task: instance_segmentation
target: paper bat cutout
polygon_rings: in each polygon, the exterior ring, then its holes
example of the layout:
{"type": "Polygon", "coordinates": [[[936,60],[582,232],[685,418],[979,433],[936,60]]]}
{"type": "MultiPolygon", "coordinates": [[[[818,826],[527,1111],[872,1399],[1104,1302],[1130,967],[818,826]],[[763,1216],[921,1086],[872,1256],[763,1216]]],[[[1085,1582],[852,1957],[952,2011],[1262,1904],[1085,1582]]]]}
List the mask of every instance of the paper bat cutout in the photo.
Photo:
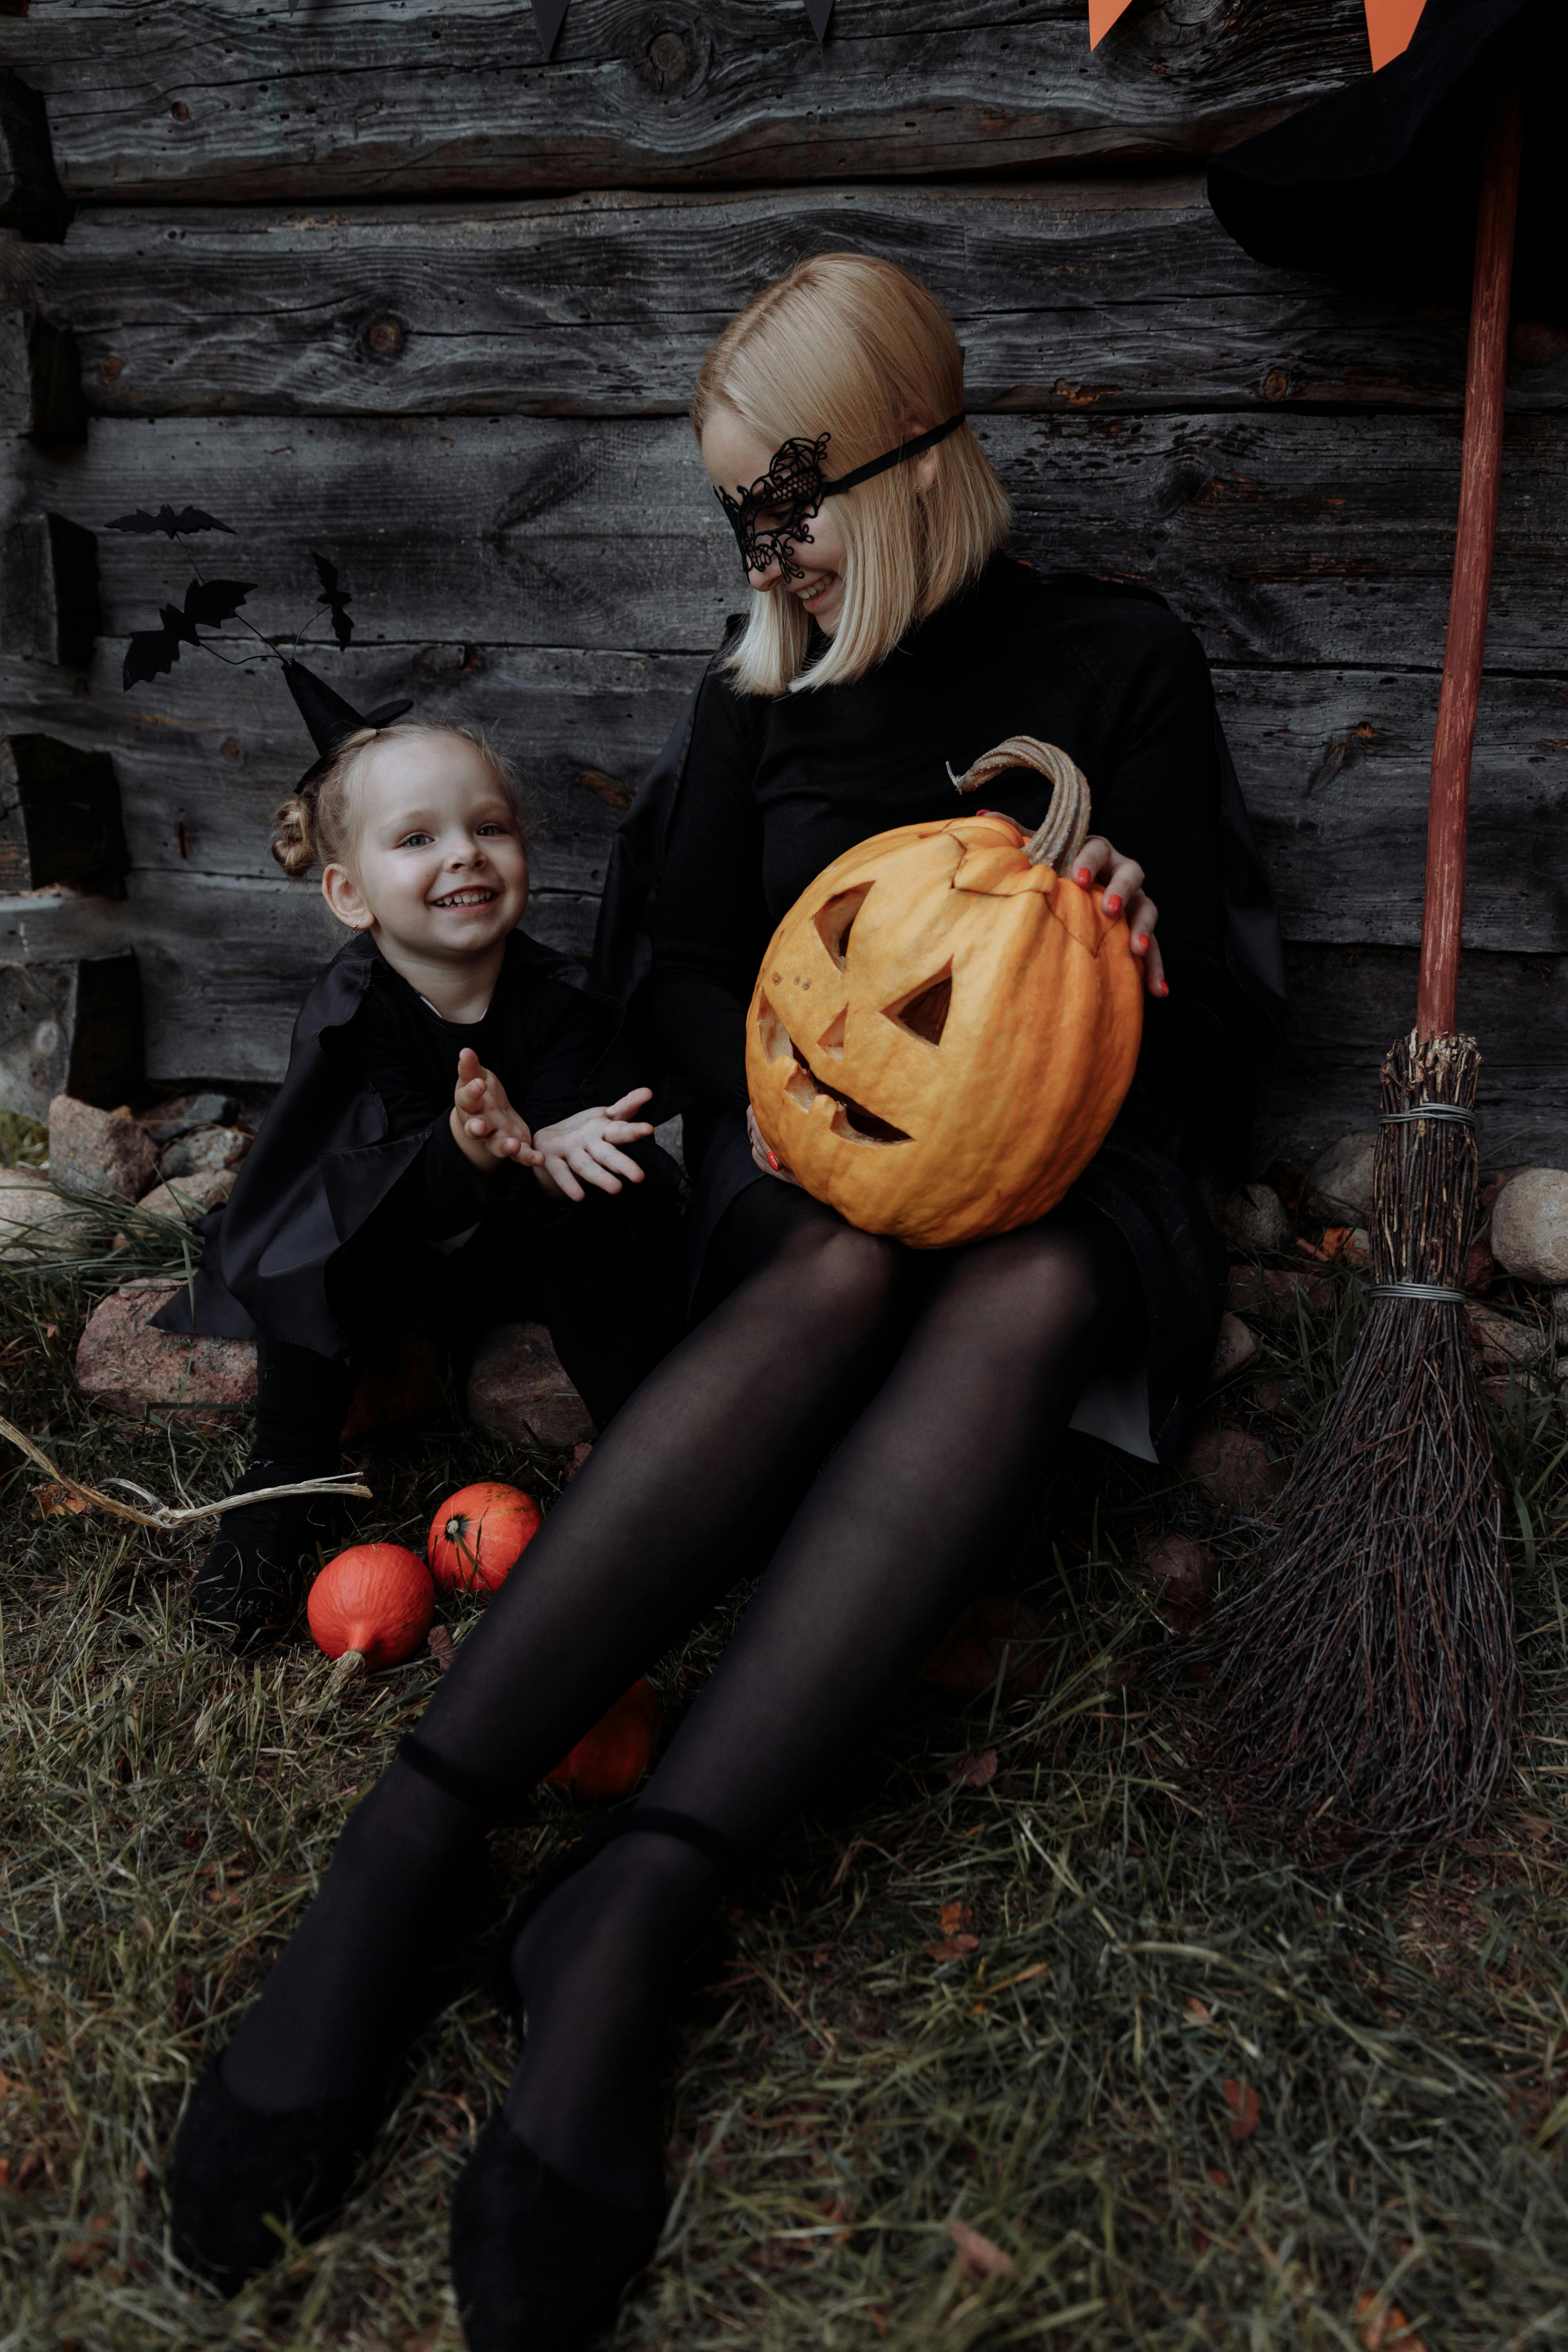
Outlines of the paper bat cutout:
{"type": "Polygon", "coordinates": [[[235,535],[233,529],[200,509],[187,506],[177,513],[167,504],[163,504],[154,516],[140,509],[107,523],[106,528],[123,532],[144,534],[161,531],[169,537],[214,530],[235,535]]]}
{"type": "Polygon", "coordinates": [[[353,623],[346,611],[351,599],[350,592],[340,587],[337,567],[318,552],[312,551],[312,558],[322,592],[316,601],[329,610],[337,644],[340,649],[346,649],[352,639],[353,623]]]}
{"type": "MultiPolygon", "coordinates": [[[[1370,49],[1374,71],[1398,56],[1408,47],[1423,12],[1426,0],[1364,0],[1370,49]]],[[[1089,0],[1089,47],[1096,47],[1131,5],[1132,0],[1089,0]]]]}
{"type": "Polygon", "coordinates": [[[169,671],[179,659],[182,645],[201,646],[196,625],[218,626],[237,613],[254,583],[214,580],[192,582],[186,593],[184,610],[166,604],[161,611],[161,628],[133,634],[129,640],[122,667],[122,686],[126,688],[169,671]]]}

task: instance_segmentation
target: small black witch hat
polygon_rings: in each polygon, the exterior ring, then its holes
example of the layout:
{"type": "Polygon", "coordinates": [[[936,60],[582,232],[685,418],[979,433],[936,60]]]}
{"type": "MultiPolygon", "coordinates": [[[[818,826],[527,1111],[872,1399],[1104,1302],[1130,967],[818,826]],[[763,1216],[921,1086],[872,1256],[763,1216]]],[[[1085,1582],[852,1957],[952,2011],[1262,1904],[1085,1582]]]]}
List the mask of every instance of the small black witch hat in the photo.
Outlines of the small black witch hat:
{"type": "Polygon", "coordinates": [[[282,664],[283,677],[315,745],[319,760],[327,758],[351,735],[362,730],[384,727],[413,707],[407,697],[381,705],[363,714],[316,675],[295,659],[286,658],[282,664]]]}
{"type": "Polygon", "coordinates": [[[1568,145],[1561,123],[1568,77],[1568,8],[1563,0],[1427,0],[1406,50],[1382,68],[1211,161],[1208,198],[1222,226],[1254,257],[1276,266],[1313,270],[1405,296],[1465,299],[1469,291],[1482,149],[1497,93],[1512,81],[1521,88],[1524,104],[1523,167],[1514,275],[1515,315],[1544,321],[1568,317],[1568,145]]]}

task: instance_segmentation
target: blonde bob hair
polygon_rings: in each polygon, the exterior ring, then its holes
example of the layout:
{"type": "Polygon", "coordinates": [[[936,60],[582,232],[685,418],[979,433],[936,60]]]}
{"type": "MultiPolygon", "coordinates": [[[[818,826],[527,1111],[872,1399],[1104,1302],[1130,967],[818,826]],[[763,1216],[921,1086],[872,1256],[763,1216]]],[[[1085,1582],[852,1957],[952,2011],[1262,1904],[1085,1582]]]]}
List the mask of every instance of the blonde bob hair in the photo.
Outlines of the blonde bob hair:
{"type": "MultiPolygon", "coordinates": [[[[924,286],[894,264],[850,252],[814,256],[758,293],[728,326],[703,360],[689,413],[699,439],[716,407],[732,410],[771,452],[789,438],[832,435],[825,469],[831,479],[855,468],[956,415],[963,407],[963,357],[951,320],[924,286]]],[[[1007,532],[1011,504],[967,423],[934,448],[935,478],[922,494],[913,461],[892,468],[837,499],[825,499],[846,545],[843,616],[825,655],[803,673],[811,622],[797,599],[782,589],[753,591],[745,629],[723,665],[742,692],[767,695],[853,681],[879,663],[906,634],[977,575],[1007,532]]]]}
{"type": "Polygon", "coordinates": [[[379,743],[401,737],[451,738],[477,749],[511,804],[525,851],[531,833],[531,820],[519,778],[510,760],[482,730],[454,722],[417,720],[354,731],[311,770],[277,812],[278,832],[270,845],[272,856],[291,880],[306,878],[314,866],[351,865],[357,832],[353,804],[354,790],[371,750],[379,743]]]}

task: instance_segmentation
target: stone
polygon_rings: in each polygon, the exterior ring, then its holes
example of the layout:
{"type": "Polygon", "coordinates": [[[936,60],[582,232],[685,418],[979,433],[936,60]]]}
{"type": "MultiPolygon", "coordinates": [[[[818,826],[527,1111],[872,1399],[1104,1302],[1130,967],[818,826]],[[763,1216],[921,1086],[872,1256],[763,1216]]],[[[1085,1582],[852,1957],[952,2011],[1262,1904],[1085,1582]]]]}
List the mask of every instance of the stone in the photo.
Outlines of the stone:
{"type": "Polygon", "coordinates": [[[1549,1167],[1521,1171],[1507,1182],[1493,1205],[1489,1238],[1493,1256],[1508,1273],[1530,1281],[1556,1286],[1568,1284],[1568,1172],[1549,1167]]]}
{"type": "Polygon", "coordinates": [[[1560,1287],[1553,1292],[1552,1302],[1554,1329],[1559,1346],[1568,1346],[1568,1287],[1560,1287]]]}
{"type": "Polygon", "coordinates": [[[66,1095],[58,1095],[49,1104],[49,1175],[52,1181],[67,1192],[138,1200],[157,1181],[159,1171],[157,1150],[144,1130],[129,1114],[106,1111],[66,1095]]]}
{"type": "Polygon", "coordinates": [[[1539,1328],[1470,1299],[1465,1303],[1473,1341],[1489,1370],[1530,1370],[1539,1363],[1548,1346],[1548,1336],[1539,1328]]]}
{"type": "Polygon", "coordinates": [[[1267,1182],[1247,1184],[1237,1192],[1219,1199],[1214,1205],[1213,1219],[1225,1240],[1238,1249],[1259,1254],[1276,1252],[1285,1248],[1289,1236],[1289,1219],[1278,1193],[1267,1182]]]}
{"type": "Polygon", "coordinates": [[[142,1418],[151,1410],[246,1410],[254,1405],[257,1391],[256,1349],[253,1342],[163,1332],[152,1328],[152,1318],[182,1286],[165,1279],[130,1283],[101,1302],[89,1318],[77,1348],[77,1381],[85,1396],[116,1412],[142,1418]]]}
{"type": "Polygon", "coordinates": [[[1299,1304],[1311,1313],[1326,1313],[1332,1302],[1332,1285],[1326,1277],[1285,1270],[1236,1265],[1229,1270],[1225,1305],[1231,1313],[1276,1326],[1294,1319],[1299,1304]]]}
{"type": "Polygon", "coordinates": [[[159,1171],[164,1181],[237,1166],[250,1148],[252,1139],[247,1131],[234,1127],[204,1127],[185,1134],[163,1149],[158,1160],[159,1171]]]}
{"type": "Polygon", "coordinates": [[[1237,1427],[1224,1425],[1200,1433],[1189,1445],[1179,1465],[1183,1473],[1204,1487],[1213,1502],[1223,1508],[1243,1516],[1257,1517],[1266,1511],[1285,1485],[1288,1473],[1271,1460],[1261,1440],[1237,1427]]]}
{"type": "Polygon", "coordinates": [[[565,1373],[545,1326],[535,1323],[499,1325],[487,1334],[473,1360],[468,1385],[468,1409],[472,1419],[480,1425],[543,1448],[565,1450],[593,1440],[597,1433],[584,1404],[565,1373]]]}
{"type": "Polygon", "coordinates": [[[224,1167],[159,1183],[140,1201],[139,1206],[143,1212],[192,1223],[226,1201],[237,1176],[237,1168],[224,1167]]]}
{"type": "Polygon", "coordinates": [[[236,1097],[208,1092],[177,1099],[161,1107],[161,1116],[145,1118],[142,1122],[153,1141],[162,1148],[200,1128],[231,1123],[239,1106],[236,1097]]]}
{"type": "Polygon", "coordinates": [[[1028,1602],[1005,1595],[984,1596],[966,1608],[918,1670],[918,1680],[941,1688],[972,1694],[994,1689],[1000,1675],[1004,1700],[1035,1692],[1049,1680],[1061,1632],[1060,1622],[1028,1602]]]}
{"type": "Polygon", "coordinates": [[[1210,1385],[1218,1383],[1242,1369],[1258,1353],[1258,1344],[1256,1335],[1239,1317],[1228,1310],[1222,1314],[1210,1370],[1210,1385]]]}
{"type": "Polygon", "coordinates": [[[91,1221],[70,1210],[41,1171],[26,1168],[0,1168],[0,1263],[23,1264],[76,1249],[91,1231],[91,1221]]]}
{"type": "Polygon", "coordinates": [[[1372,1223],[1373,1208],[1373,1165],[1378,1134],[1374,1131],[1359,1131],[1342,1138],[1314,1160],[1308,1171],[1302,1203],[1308,1214],[1328,1223],[1366,1227],[1372,1223]]]}
{"type": "Polygon", "coordinates": [[[1169,1533],[1153,1545],[1142,1559],[1142,1571],[1151,1587],[1151,1596],[1157,1614],[1180,1639],[1188,1637],[1205,1611],[1213,1588],[1213,1560],[1207,1546],[1177,1533],[1169,1533]]]}

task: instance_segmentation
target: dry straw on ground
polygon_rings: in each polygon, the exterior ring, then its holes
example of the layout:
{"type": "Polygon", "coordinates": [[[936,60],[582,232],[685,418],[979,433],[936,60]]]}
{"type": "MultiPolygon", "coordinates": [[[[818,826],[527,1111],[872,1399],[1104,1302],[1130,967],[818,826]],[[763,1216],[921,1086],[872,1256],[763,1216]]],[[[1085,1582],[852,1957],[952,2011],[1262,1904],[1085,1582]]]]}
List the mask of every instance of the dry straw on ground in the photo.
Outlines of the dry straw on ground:
{"type": "MultiPolygon", "coordinates": [[[[1026,1573],[1058,1623],[1044,1686],[1023,1699],[912,1695],[828,1782],[814,1811],[729,1895],[679,2017],[671,2106],[675,2201],[661,2264],[623,2316],[622,2347],[787,2352],[1037,2346],[1062,2352],[1552,2344],[1568,2338],[1566,1908],[1568,1742],[1553,1703],[1568,1657],[1568,1617],[1559,1605],[1567,1430],[1555,1400],[1518,1397],[1498,1417],[1525,1634],[1528,1729],[1511,1790],[1482,1837],[1417,1878],[1349,1897],[1244,1847],[1194,1809],[1174,1715],[1133,1662],[1159,1631],[1126,1561],[1161,1527],[1204,1529],[1193,1492],[1085,1448],[1058,1480],[1026,1573]]],[[[60,1508],[27,1465],[5,1464],[5,1733],[0,1922],[0,2344],[6,2352],[147,2352],[172,2346],[459,2352],[443,2261],[449,2185],[512,2062],[505,2032],[476,1992],[426,2034],[343,2227],[227,2306],[182,2281],[164,2252],[163,2167],[180,2102],[320,1875],[340,1821],[436,1682],[431,1658],[331,1699],[326,1664],[300,1646],[237,1664],[192,1643],[184,1606],[198,1541],[60,1508]]],[[[110,1236],[84,1265],[7,1275],[0,1305],[0,1407],[77,1476],[209,1495],[230,1475],[242,1434],[219,1423],[135,1433],[83,1405],[70,1381],[70,1351],[92,1296],[126,1268],[110,1236]]],[[[561,1465],[526,1464],[451,1414],[450,1426],[371,1458],[365,1532],[418,1541],[435,1498],[468,1477],[521,1474],[545,1496],[561,1465]]],[[[1354,1314],[1352,1286],[1336,1279],[1334,1311],[1268,1343],[1226,1411],[1284,1447],[1315,1419],[1342,1366],[1354,1314]]],[[[531,1822],[497,1849],[498,1895],[572,1831],[565,1803],[542,1791],[531,1822]]],[[[658,1674],[677,1717],[723,1632],[715,1622],[658,1674]]]]}

